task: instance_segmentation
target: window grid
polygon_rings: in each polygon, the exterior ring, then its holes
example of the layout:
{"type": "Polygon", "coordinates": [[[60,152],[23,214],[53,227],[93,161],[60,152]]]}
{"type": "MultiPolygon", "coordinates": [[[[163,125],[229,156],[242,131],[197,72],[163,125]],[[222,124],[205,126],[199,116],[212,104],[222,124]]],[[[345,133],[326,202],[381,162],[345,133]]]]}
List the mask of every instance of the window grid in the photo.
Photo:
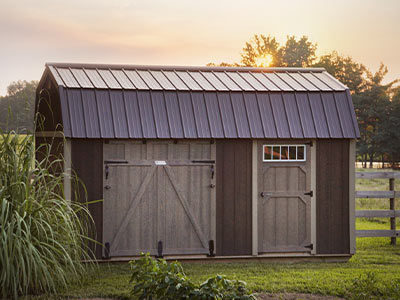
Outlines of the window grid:
{"type": "Polygon", "coordinates": [[[306,161],[306,145],[295,145],[291,144],[283,145],[274,145],[270,144],[272,145],[263,145],[263,161],[266,162],[287,162],[302,161],[306,161]],[[296,158],[294,159],[290,157],[290,149],[292,148],[295,147],[296,153],[296,158]],[[299,158],[299,149],[303,149],[303,158],[299,158]],[[267,155],[266,149],[267,147],[270,151],[267,155]],[[285,149],[287,154],[282,153],[285,149]],[[288,158],[282,158],[282,156],[286,156],[288,158]],[[275,150],[279,149],[279,151],[278,152],[275,150]],[[269,158],[267,156],[268,154],[269,158]],[[275,154],[277,153],[278,155],[275,154]]]}

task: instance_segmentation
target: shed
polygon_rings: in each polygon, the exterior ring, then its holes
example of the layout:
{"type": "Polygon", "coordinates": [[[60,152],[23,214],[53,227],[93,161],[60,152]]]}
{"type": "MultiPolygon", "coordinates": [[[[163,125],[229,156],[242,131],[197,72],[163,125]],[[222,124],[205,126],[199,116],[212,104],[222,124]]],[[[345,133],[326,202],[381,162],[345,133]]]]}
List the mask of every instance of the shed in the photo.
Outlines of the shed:
{"type": "MultiPolygon", "coordinates": [[[[48,63],[37,90],[36,109],[44,118],[42,125],[36,128],[37,145],[48,143],[52,136],[59,147],[53,151],[66,157],[65,170],[75,171],[86,186],[89,200],[104,200],[89,206],[96,225],[96,239],[105,246],[96,248],[96,257],[118,259],[137,256],[142,252],[149,252],[153,255],[161,254],[167,257],[212,259],[213,255],[220,258],[280,257],[299,258],[348,258],[355,252],[354,213],[355,141],[360,135],[349,89],[321,68],[250,68],[190,67],[48,63]]],[[[65,191],[67,198],[74,194],[74,186],[65,181],[65,191]]]]}

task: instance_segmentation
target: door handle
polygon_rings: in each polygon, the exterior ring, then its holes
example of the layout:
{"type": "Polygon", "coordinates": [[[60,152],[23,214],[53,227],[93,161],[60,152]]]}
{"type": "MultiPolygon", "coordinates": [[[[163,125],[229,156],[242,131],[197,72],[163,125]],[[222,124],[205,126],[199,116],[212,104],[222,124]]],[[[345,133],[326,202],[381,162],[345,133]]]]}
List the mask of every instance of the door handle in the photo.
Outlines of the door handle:
{"type": "Polygon", "coordinates": [[[111,186],[110,185],[106,185],[104,188],[107,190],[111,189],[111,186]]]}

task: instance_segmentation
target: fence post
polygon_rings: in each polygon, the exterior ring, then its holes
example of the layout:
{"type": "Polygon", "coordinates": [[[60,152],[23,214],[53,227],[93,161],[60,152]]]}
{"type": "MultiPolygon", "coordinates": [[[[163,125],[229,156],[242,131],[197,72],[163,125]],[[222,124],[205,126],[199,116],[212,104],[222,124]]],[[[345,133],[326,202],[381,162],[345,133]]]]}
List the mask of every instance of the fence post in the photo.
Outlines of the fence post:
{"type": "MultiPolygon", "coordinates": [[[[395,216],[390,218],[390,229],[395,231],[396,229],[396,218],[395,216]]],[[[395,184],[394,183],[395,178],[390,178],[389,181],[389,189],[390,191],[394,191],[395,184]]],[[[395,210],[395,198],[390,198],[390,210],[396,211],[395,210]]],[[[396,245],[396,237],[391,237],[391,245],[396,245]]]]}

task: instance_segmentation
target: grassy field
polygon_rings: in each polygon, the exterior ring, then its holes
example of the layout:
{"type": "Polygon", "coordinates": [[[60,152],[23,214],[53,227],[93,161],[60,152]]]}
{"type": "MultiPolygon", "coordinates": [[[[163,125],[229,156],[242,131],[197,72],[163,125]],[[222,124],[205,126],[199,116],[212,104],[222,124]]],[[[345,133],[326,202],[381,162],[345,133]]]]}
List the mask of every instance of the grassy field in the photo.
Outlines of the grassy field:
{"type": "MultiPolygon", "coordinates": [[[[373,272],[380,283],[384,287],[388,286],[396,280],[400,280],[400,246],[389,246],[389,238],[358,238],[357,243],[357,253],[346,263],[258,263],[192,264],[183,264],[185,272],[196,282],[201,282],[212,275],[221,273],[231,279],[245,280],[252,291],[273,293],[288,292],[306,293],[339,296],[345,296],[354,279],[364,276],[369,272],[373,272]]],[[[122,264],[102,264],[96,272],[85,279],[81,285],[73,285],[67,290],[62,293],[63,297],[79,298],[102,297],[107,297],[119,299],[129,299],[129,268],[128,263],[122,264]]],[[[357,219],[356,229],[389,229],[389,219],[357,219]]],[[[357,180],[357,190],[383,190],[388,188],[388,180],[357,180]]],[[[357,199],[357,209],[388,209],[388,199],[369,200],[357,199]]],[[[397,182],[396,189],[400,190],[400,182],[397,182]]]]}

